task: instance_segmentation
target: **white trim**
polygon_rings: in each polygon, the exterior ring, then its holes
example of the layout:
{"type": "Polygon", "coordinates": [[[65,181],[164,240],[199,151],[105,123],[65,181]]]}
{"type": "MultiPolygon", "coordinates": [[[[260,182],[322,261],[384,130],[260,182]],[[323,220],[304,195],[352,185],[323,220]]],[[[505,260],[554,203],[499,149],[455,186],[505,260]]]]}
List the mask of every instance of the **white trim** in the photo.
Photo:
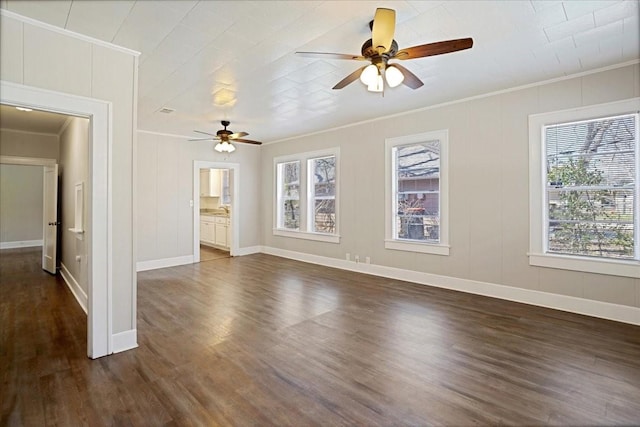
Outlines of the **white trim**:
{"type": "Polygon", "coordinates": [[[385,249],[404,251],[415,252],[439,255],[449,255],[450,249],[449,245],[407,240],[408,241],[403,240],[385,239],[385,249]]]}
{"type": "Polygon", "coordinates": [[[67,285],[69,289],[74,296],[76,300],[85,313],[88,314],[87,302],[88,300],[87,295],[76,280],[63,263],[61,261],[61,265],[60,272],[62,277],[67,285]]]}
{"type": "Polygon", "coordinates": [[[74,117],[71,116],[67,117],[63,125],[60,129],[57,134],[58,138],[62,137],[61,136],[69,125],[73,122],[73,118],[74,117]]]}
{"type": "Polygon", "coordinates": [[[167,258],[154,260],[142,261],[137,262],[136,267],[136,271],[139,272],[163,268],[178,266],[183,265],[190,264],[194,263],[194,259],[193,255],[186,255],[177,257],[167,258]]]}
{"type": "Polygon", "coordinates": [[[416,134],[389,138],[385,139],[385,249],[407,251],[448,256],[449,252],[449,181],[448,177],[449,167],[449,134],[448,129],[442,129],[416,134]],[[395,174],[395,159],[393,153],[395,147],[405,145],[416,144],[435,140],[439,141],[440,149],[439,194],[439,242],[430,242],[412,241],[395,238],[396,232],[396,198],[397,182],[395,174]]]}
{"type": "Polygon", "coordinates": [[[591,258],[556,254],[543,254],[538,253],[534,254],[529,254],[529,264],[535,266],[586,272],[608,275],[637,278],[640,278],[640,262],[636,261],[627,261],[591,258]]]}
{"type": "Polygon", "coordinates": [[[4,242],[0,242],[0,250],[5,249],[23,248],[32,247],[43,247],[43,240],[41,239],[39,240],[18,241],[4,242]]]}
{"type": "Polygon", "coordinates": [[[133,349],[138,347],[137,338],[137,328],[113,334],[112,339],[113,353],[119,353],[128,350],[133,349]]]}
{"type": "MultiPolygon", "coordinates": [[[[544,139],[544,126],[573,121],[577,121],[637,112],[640,108],[640,97],[624,100],[557,111],[529,115],[529,215],[530,221],[529,240],[529,264],[536,266],[636,278],[640,277],[639,260],[629,260],[629,261],[546,253],[546,219],[547,213],[544,193],[546,184],[545,160],[543,151],[544,139]]],[[[640,207],[640,201],[636,200],[635,235],[638,239],[638,226],[640,207]]],[[[638,175],[640,168],[636,168],[636,175],[638,175]]],[[[636,153],[640,149],[636,145],[636,153]]]]}
{"type": "Polygon", "coordinates": [[[259,246],[250,246],[252,247],[247,247],[239,248],[237,252],[233,255],[236,256],[243,256],[261,253],[263,247],[259,246]]]}
{"type": "Polygon", "coordinates": [[[58,163],[56,159],[42,158],[21,157],[17,156],[0,156],[0,164],[22,165],[31,166],[52,166],[58,163]]]}
{"type": "Polygon", "coordinates": [[[274,228],[273,231],[273,235],[276,236],[316,241],[331,243],[340,243],[340,235],[334,234],[323,233],[309,232],[290,230],[274,228]]]}
{"type": "Polygon", "coordinates": [[[111,184],[110,178],[113,112],[111,103],[105,101],[38,88],[17,84],[12,82],[0,81],[0,103],[21,106],[82,117],[91,118],[89,140],[89,175],[87,194],[90,200],[87,207],[87,247],[89,260],[87,336],[87,353],[90,358],[97,358],[111,353],[112,268],[111,243],[112,215],[112,206],[110,202],[111,184]]]}
{"type": "MultiPolygon", "coordinates": [[[[131,153],[132,157],[131,168],[132,175],[131,192],[131,209],[132,239],[131,246],[132,250],[131,265],[131,281],[132,285],[131,292],[131,317],[133,324],[130,326],[135,327],[137,323],[137,269],[138,239],[137,227],[138,221],[138,175],[137,171],[138,159],[138,131],[137,133],[138,119],[139,61],[139,56],[133,56],[134,62],[133,66],[134,70],[132,102],[132,112],[133,116],[131,133],[132,141],[131,153]]],[[[112,347],[113,345],[113,335],[112,337],[112,347]]],[[[134,338],[134,341],[138,338],[134,338]]]]}
{"type": "Polygon", "coordinates": [[[0,16],[5,16],[34,26],[81,40],[97,45],[115,50],[136,56],[141,56],[140,52],[124,47],[120,46],[98,39],[49,24],[4,9],[0,9],[0,16]]]}
{"type": "Polygon", "coordinates": [[[193,248],[192,263],[200,262],[200,252],[199,248],[200,244],[200,169],[227,169],[231,171],[230,176],[230,184],[233,189],[231,208],[230,212],[231,242],[229,246],[230,256],[235,256],[239,246],[239,233],[240,223],[239,219],[240,205],[240,164],[236,163],[228,163],[216,161],[193,160],[193,165],[193,230],[193,248]]]}
{"type": "Polygon", "coordinates": [[[544,292],[490,283],[414,271],[372,264],[360,263],[321,256],[285,250],[277,248],[262,246],[262,252],[267,254],[330,267],[357,272],[430,286],[448,289],[543,307],[631,324],[640,325],[640,308],[544,292]]]}

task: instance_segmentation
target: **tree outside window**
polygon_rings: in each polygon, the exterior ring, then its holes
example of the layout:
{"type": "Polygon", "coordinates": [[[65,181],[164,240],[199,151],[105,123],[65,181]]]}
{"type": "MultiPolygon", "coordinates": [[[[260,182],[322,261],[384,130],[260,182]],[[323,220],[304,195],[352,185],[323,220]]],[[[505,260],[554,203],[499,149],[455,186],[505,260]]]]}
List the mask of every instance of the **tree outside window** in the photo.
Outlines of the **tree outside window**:
{"type": "Polygon", "coordinates": [[[547,229],[547,251],[553,253],[619,259],[634,259],[634,250],[635,198],[637,194],[636,170],[637,166],[636,149],[637,139],[636,114],[545,126],[547,229]]]}

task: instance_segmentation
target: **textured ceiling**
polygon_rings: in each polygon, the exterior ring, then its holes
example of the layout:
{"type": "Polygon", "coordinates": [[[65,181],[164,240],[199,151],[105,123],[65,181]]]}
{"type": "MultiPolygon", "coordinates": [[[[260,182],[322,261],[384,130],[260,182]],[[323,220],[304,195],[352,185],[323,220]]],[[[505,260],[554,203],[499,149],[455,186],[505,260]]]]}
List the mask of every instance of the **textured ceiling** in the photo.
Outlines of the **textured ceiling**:
{"type": "Polygon", "coordinates": [[[640,59],[639,1],[277,1],[25,1],[1,0],[0,6],[16,13],[141,52],[139,75],[138,129],[191,136],[194,129],[216,132],[222,119],[231,120],[231,130],[250,132],[250,138],[267,142],[481,94],[640,59]],[[359,80],[337,92],[330,89],[341,79],[361,66],[361,62],[305,58],[294,55],[294,51],[319,51],[359,54],[362,43],[370,37],[368,25],[378,6],[396,9],[397,19],[395,38],[401,48],[448,39],[471,37],[475,40],[473,49],[439,56],[401,62],[426,83],[416,91],[404,86],[387,90],[384,95],[369,93],[359,80]],[[162,107],[176,109],[172,114],[159,113],[162,107]]]}

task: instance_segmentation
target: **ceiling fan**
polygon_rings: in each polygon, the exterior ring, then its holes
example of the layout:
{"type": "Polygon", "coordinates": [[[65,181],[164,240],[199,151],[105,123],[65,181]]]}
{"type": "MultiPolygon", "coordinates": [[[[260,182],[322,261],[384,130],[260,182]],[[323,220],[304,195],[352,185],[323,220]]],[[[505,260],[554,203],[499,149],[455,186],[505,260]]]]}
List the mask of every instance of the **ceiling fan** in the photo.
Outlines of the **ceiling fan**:
{"type": "Polygon", "coordinates": [[[226,127],[230,125],[230,121],[222,120],[221,123],[224,129],[217,131],[215,135],[207,132],[195,130],[193,131],[210,136],[203,138],[190,139],[189,141],[200,141],[207,140],[218,141],[214,149],[219,152],[231,152],[235,151],[235,147],[231,143],[231,141],[259,145],[263,144],[261,143],[262,142],[241,138],[250,134],[243,132],[234,133],[226,127]]]}
{"type": "Polygon", "coordinates": [[[317,52],[295,52],[302,56],[365,61],[369,61],[372,63],[362,67],[350,74],[335,85],[332,89],[341,89],[359,78],[372,92],[382,92],[384,88],[383,75],[389,87],[395,87],[402,83],[414,90],[425,84],[414,74],[404,67],[396,63],[388,63],[391,59],[406,60],[444,54],[471,48],[473,44],[473,38],[456,39],[420,45],[399,50],[397,42],[393,39],[395,30],[395,11],[391,9],[377,8],[374,18],[369,25],[373,36],[362,45],[361,55],[317,52]]]}

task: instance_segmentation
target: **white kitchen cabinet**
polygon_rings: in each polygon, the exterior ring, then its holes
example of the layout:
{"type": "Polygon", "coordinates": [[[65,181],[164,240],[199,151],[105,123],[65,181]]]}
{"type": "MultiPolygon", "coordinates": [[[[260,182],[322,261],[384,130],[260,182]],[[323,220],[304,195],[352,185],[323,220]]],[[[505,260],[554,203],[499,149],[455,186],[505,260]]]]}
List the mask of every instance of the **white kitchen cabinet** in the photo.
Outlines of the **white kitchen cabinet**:
{"type": "Polygon", "coordinates": [[[214,169],[200,169],[200,197],[220,197],[221,193],[221,183],[220,170],[214,169]]]}
{"type": "Polygon", "coordinates": [[[200,242],[207,244],[215,244],[215,223],[212,218],[210,219],[205,217],[201,217],[200,224],[200,242]]]}
{"type": "Polygon", "coordinates": [[[200,225],[200,242],[209,245],[226,249],[230,247],[229,230],[230,221],[228,217],[205,216],[201,216],[200,225]]]}

